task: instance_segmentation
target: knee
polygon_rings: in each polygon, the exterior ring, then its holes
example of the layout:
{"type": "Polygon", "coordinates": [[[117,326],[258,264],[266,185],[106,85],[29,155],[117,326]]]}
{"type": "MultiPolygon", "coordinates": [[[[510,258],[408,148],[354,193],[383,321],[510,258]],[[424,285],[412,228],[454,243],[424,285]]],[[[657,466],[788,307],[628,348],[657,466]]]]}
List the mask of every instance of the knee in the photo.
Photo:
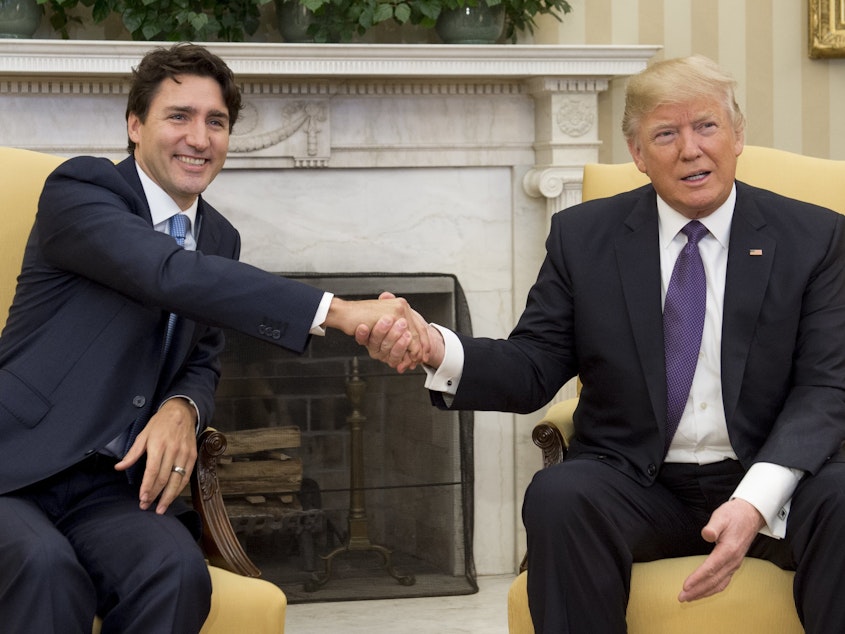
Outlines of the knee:
{"type": "Polygon", "coordinates": [[[572,459],[537,472],[526,492],[523,508],[523,520],[527,531],[537,536],[545,535],[550,539],[572,539],[580,541],[585,533],[598,533],[606,535],[619,535],[619,526],[628,514],[640,512],[630,510],[635,507],[634,499],[641,495],[642,487],[630,480],[628,476],[602,461],[589,459],[572,459]]]}
{"type": "Polygon", "coordinates": [[[13,548],[3,554],[0,578],[0,613],[4,614],[4,631],[60,631],[57,625],[48,625],[62,622],[61,631],[75,631],[78,624],[87,624],[89,630],[94,617],[96,602],[96,593],[90,578],[80,563],[69,543],[61,537],[42,536],[37,538],[20,536],[13,548]],[[15,614],[29,619],[27,629],[17,629],[15,625],[15,614]]]}
{"type": "Polygon", "coordinates": [[[541,470],[536,473],[526,491],[523,504],[523,520],[527,529],[562,528],[572,522],[579,522],[584,515],[585,506],[595,499],[595,491],[590,490],[582,478],[574,473],[566,473],[566,470],[557,468],[563,464],[541,470]]]}
{"type": "Polygon", "coordinates": [[[75,553],[69,542],[59,535],[43,535],[35,537],[21,536],[12,552],[6,557],[4,574],[19,580],[26,579],[43,584],[63,584],[68,580],[87,579],[87,575],[77,558],[75,553]]]}

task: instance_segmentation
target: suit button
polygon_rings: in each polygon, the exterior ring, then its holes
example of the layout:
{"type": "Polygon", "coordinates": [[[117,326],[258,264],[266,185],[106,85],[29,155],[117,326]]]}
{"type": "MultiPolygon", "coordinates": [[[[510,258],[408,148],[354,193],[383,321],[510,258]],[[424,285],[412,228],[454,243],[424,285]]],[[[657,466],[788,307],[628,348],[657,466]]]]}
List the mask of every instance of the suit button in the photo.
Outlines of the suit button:
{"type": "Polygon", "coordinates": [[[258,333],[263,336],[276,340],[280,340],[282,337],[286,329],[284,326],[280,327],[276,327],[275,325],[270,325],[263,323],[258,325],[258,333]]]}
{"type": "Polygon", "coordinates": [[[656,465],[653,464],[649,464],[647,468],[647,472],[649,476],[655,476],[657,473],[657,469],[656,465]]]}
{"type": "Polygon", "coordinates": [[[132,402],[133,404],[136,408],[141,408],[145,406],[146,401],[145,397],[144,397],[140,395],[134,397],[132,402]]]}

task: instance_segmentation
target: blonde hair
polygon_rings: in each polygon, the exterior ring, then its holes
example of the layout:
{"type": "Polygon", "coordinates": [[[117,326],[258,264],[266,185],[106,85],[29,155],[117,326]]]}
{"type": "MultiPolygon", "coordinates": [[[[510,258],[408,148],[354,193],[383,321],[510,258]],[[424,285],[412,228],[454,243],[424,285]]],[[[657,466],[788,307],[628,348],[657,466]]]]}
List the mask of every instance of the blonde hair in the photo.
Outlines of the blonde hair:
{"type": "Polygon", "coordinates": [[[626,103],[622,123],[622,131],[628,141],[634,140],[638,134],[642,118],[659,106],[682,103],[703,98],[722,100],[736,132],[744,131],[745,119],[735,99],[735,81],[731,75],[724,71],[714,62],[708,58],[700,55],[695,55],[690,57],[671,59],[655,63],[629,79],[626,90],[626,103]]]}

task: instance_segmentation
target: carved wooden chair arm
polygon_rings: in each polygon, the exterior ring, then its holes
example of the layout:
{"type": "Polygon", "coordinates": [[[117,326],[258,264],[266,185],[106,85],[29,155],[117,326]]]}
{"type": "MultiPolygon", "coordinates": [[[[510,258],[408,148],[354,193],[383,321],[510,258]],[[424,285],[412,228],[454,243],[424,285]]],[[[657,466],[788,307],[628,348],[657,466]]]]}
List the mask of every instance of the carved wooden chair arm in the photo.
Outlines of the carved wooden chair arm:
{"type": "Polygon", "coordinates": [[[217,474],[217,459],[225,452],[227,444],[225,436],[220,432],[212,428],[207,428],[200,435],[198,442],[198,455],[196,465],[191,477],[191,490],[193,505],[202,518],[203,532],[201,539],[203,550],[209,562],[213,565],[247,577],[259,577],[261,573],[242,548],[237,538],[227,515],[219,486],[217,474]]]}
{"type": "Polygon", "coordinates": [[[535,427],[532,433],[533,442],[543,451],[543,468],[562,462],[566,455],[569,440],[574,432],[573,415],[578,399],[573,398],[555,404],[548,409],[544,417],[535,427]]]}

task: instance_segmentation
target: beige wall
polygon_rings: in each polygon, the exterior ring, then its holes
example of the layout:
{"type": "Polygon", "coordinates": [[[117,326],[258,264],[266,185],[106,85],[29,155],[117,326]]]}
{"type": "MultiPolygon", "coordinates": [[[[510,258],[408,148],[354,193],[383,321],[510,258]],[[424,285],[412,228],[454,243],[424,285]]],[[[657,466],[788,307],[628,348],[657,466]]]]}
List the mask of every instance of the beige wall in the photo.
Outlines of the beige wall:
{"type": "MultiPolygon", "coordinates": [[[[845,59],[811,60],[808,56],[808,0],[569,0],[574,10],[560,23],[545,17],[533,38],[537,44],[656,44],[665,47],[656,58],[684,56],[695,53],[707,55],[731,72],[738,81],[738,100],[748,119],[746,143],[768,146],[825,158],[845,159],[845,59]]],[[[622,162],[630,159],[619,128],[624,100],[624,82],[618,79],[601,99],[600,137],[603,142],[599,158],[604,162],[622,162]]]]}

